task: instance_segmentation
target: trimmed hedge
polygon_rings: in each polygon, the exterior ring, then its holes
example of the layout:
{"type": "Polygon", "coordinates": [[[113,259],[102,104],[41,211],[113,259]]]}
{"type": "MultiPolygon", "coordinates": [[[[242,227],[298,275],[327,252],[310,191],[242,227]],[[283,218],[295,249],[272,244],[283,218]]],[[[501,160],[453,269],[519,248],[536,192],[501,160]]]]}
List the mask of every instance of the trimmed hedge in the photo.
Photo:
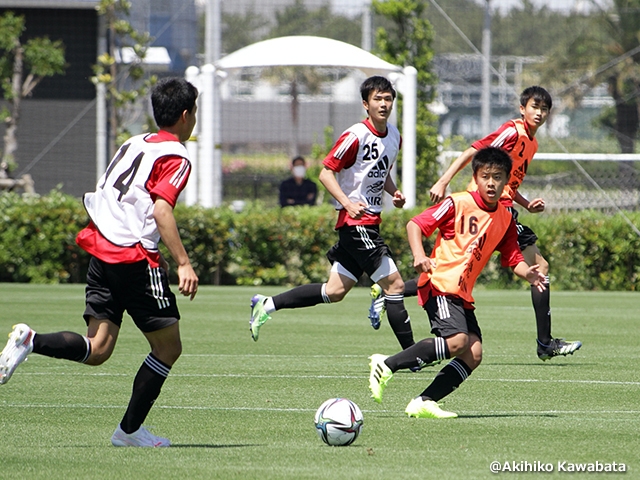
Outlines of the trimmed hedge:
{"type": "MultiPolygon", "coordinates": [[[[333,228],[337,216],[330,206],[267,209],[263,204],[255,203],[238,215],[228,208],[208,209],[179,205],[175,212],[183,241],[202,284],[273,285],[289,286],[326,281],[329,266],[325,254],[338,238],[333,228]]],[[[521,215],[521,221],[532,228],[539,237],[538,246],[550,264],[551,281],[554,288],[566,290],[640,290],[640,238],[622,217],[588,211],[575,214],[547,215],[521,215]]],[[[79,199],[55,191],[45,196],[25,197],[12,193],[0,194],[0,216],[2,223],[0,234],[0,282],[83,283],[89,256],[75,245],[75,235],[89,220],[79,199]]],[[[406,239],[405,225],[420,209],[411,211],[397,210],[383,213],[382,234],[392,250],[404,279],[413,278],[412,258],[406,239]]],[[[510,270],[501,269],[496,255],[482,274],[478,283],[498,288],[527,288],[526,283],[514,277],[510,270]]],[[[640,225],[640,213],[625,213],[634,225],[640,225]]],[[[428,250],[433,242],[432,238],[426,241],[428,250]]]]}

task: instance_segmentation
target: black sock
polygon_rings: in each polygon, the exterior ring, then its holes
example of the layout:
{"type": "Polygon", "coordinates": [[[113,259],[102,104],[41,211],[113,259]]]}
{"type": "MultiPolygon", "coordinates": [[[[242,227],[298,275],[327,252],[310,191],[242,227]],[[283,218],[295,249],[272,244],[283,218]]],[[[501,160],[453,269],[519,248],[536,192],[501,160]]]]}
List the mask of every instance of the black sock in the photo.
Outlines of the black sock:
{"type": "Polygon", "coordinates": [[[454,358],[451,362],[441,369],[432,382],[423,392],[421,396],[423,400],[432,400],[437,402],[454,391],[462,382],[468,378],[472,371],[463,361],[458,358],[454,358]]]}
{"type": "Polygon", "coordinates": [[[415,344],[414,340],[409,315],[405,307],[403,299],[403,294],[393,294],[385,296],[388,321],[403,350],[415,344]]]}
{"type": "Polygon", "coordinates": [[[153,404],[159,395],[162,387],[171,369],[171,367],[158,360],[154,355],[150,353],[140,368],[134,380],[132,395],[128,406],[120,425],[122,430],[128,434],[132,433],[138,430],[147,416],[153,404]]]}
{"type": "Polygon", "coordinates": [[[72,332],[65,331],[56,333],[42,334],[36,333],[33,340],[33,352],[39,354],[54,358],[63,359],[84,363],[90,355],[91,349],[91,344],[87,338],[79,334],[72,332]]]}
{"type": "Polygon", "coordinates": [[[314,283],[315,284],[302,285],[272,297],[276,310],[285,309],[302,308],[316,305],[322,303],[331,303],[325,292],[324,284],[314,283]]]}
{"type": "Polygon", "coordinates": [[[416,279],[412,279],[407,281],[404,285],[404,297],[413,297],[417,296],[417,292],[418,288],[417,283],[417,277],[416,279]]]}
{"type": "Polygon", "coordinates": [[[441,337],[434,337],[421,340],[408,348],[386,359],[385,362],[390,369],[394,372],[398,370],[403,369],[428,366],[434,362],[450,358],[449,350],[445,339],[441,337]]]}
{"type": "Polygon", "coordinates": [[[531,295],[536,319],[537,331],[537,338],[540,343],[544,345],[549,345],[551,338],[551,323],[550,300],[549,282],[543,285],[547,288],[542,293],[535,286],[531,286],[531,295]]]}

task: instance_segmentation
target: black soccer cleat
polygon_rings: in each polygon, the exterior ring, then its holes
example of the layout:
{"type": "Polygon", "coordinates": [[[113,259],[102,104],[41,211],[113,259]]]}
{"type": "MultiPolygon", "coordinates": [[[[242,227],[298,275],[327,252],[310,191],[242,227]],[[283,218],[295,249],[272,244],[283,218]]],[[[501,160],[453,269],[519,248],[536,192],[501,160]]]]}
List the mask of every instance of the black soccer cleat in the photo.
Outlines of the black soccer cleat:
{"type": "Polygon", "coordinates": [[[556,356],[562,356],[571,355],[576,351],[581,348],[582,344],[580,341],[574,341],[568,342],[560,338],[553,338],[549,345],[544,345],[537,340],[537,354],[540,359],[544,361],[548,360],[556,356]]]}

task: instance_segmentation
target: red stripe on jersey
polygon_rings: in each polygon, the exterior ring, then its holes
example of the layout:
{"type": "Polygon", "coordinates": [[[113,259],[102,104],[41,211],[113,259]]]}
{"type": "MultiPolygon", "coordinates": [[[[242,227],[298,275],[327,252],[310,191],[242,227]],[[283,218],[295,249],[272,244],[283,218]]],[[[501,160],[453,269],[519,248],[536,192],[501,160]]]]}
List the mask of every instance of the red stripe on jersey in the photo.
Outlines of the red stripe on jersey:
{"type": "Polygon", "coordinates": [[[490,146],[500,148],[508,152],[511,152],[515,146],[518,138],[518,132],[514,125],[513,120],[509,120],[495,131],[483,138],[475,142],[471,145],[474,149],[479,150],[490,146]]]}
{"type": "Polygon", "coordinates": [[[332,149],[323,161],[323,165],[333,171],[338,172],[345,168],[351,167],[356,162],[359,146],[358,137],[353,133],[347,130],[338,140],[332,149]]]}
{"type": "Polygon", "coordinates": [[[176,156],[168,156],[160,158],[156,161],[146,186],[149,191],[152,198],[161,197],[174,207],[181,192],[185,186],[191,171],[191,167],[190,163],[187,159],[176,156]]]}

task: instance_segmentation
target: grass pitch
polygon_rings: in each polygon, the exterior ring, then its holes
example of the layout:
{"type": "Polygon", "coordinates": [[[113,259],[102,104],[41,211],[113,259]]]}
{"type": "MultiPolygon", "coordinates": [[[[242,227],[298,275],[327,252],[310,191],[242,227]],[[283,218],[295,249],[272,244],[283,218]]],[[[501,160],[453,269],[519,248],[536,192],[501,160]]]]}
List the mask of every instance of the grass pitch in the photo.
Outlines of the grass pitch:
{"type": "MultiPolygon", "coordinates": [[[[569,465],[625,464],[627,478],[639,478],[640,376],[636,367],[640,358],[639,294],[628,292],[552,292],[553,334],[585,343],[574,356],[555,358],[543,364],[535,355],[535,324],[528,291],[476,291],[477,313],[484,337],[485,361],[458,390],[445,399],[444,408],[458,413],[461,418],[450,420],[408,419],[403,412],[410,399],[420,393],[438,371],[438,366],[418,373],[398,372],[386,389],[383,404],[378,405],[368,397],[368,356],[374,353],[393,354],[399,349],[386,320],[379,331],[372,330],[366,317],[369,289],[357,288],[340,304],[277,312],[261,331],[259,343],[252,342],[248,328],[249,302],[253,293],[276,294],[281,288],[202,287],[193,303],[181,298],[183,351],[146,423],[156,434],[170,438],[175,445],[168,449],[114,448],[109,440],[127,405],[134,374],[149,351],[145,340],[127,316],[113,357],[104,365],[96,368],[33,355],[0,390],[1,431],[0,478],[59,479],[425,479],[494,479],[489,467],[494,460],[515,470],[501,475],[510,478],[564,478],[569,465]],[[339,396],[352,399],[364,412],[364,432],[351,447],[327,447],[316,435],[312,417],[323,400],[339,396]],[[528,467],[551,466],[553,473],[517,472],[528,467]]],[[[68,330],[83,332],[83,285],[57,286],[0,284],[0,332],[9,332],[14,323],[25,322],[41,333],[68,330]]],[[[412,298],[407,300],[416,339],[429,336],[428,320],[412,298]]]]}

